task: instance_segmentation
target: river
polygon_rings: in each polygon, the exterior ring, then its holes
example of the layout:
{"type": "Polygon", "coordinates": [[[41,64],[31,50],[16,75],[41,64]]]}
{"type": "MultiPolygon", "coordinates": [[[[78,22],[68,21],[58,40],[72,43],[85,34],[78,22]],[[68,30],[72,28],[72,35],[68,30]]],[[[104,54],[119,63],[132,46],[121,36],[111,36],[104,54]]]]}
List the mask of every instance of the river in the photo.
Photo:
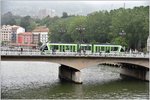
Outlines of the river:
{"type": "Polygon", "coordinates": [[[131,79],[122,79],[119,74],[119,68],[101,65],[91,67],[81,70],[82,74],[82,76],[83,84],[77,84],[66,82],[60,82],[59,78],[58,77],[58,70],[59,64],[57,64],[46,62],[35,62],[29,61],[31,62],[15,61],[1,61],[1,98],[6,99],[140,99],[138,100],[145,99],[149,99],[149,82],[144,82],[139,80],[131,79]]]}

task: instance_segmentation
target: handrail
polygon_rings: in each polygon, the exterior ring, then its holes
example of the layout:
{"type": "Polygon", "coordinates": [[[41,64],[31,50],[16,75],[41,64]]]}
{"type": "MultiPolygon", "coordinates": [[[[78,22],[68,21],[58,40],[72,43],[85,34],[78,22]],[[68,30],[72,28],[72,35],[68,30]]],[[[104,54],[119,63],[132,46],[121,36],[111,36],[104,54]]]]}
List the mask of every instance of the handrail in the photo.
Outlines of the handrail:
{"type": "Polygon", "coordinates": [[[36,56],[36,55],[39,56],[84,56],[88,57],[86,56],[93,57],[124,57],[128,58],[131,57],[138,58],[136,57],[143,58],[149,58],[149,54],[147,53],[148,54],[140,53],[131,53],[127,52],[123,53],[86,53],[70,52],[54,52],[44,53],[36,50],[24,51],[22,52],[18,50],[14,51],[16,50],[12,51],[8,50],[1,50],[1,55],[14,55],[18,56],[16,55],[21,56],[19,55],[33,56],[33,55],[36,56]]]}

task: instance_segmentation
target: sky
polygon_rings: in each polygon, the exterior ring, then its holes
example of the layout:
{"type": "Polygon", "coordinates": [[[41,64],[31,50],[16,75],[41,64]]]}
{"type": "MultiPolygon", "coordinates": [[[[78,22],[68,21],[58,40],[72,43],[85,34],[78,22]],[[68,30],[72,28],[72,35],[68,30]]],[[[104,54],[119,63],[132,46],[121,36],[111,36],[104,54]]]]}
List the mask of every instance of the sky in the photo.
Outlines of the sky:
{"type": "Polygon", "coordinates": [[[130,8],[132,8],[136,6],[146,6],[150,4],[149,0],[141,1],[143,0],[129,1],[125,0],[119,1],[120,0],[114,1],[107,1],[109,0],[103,1],[69,1],[58,0],[54,1],[44,0],[43,1],[37,0],[2,0],[2,4],[1,2],[2,8],[2,14],[7,12],[10,11],[17,15],[24,15],[22,16],[29,15],[36,15],[40,9],[50,9],[54,10],[57,16],[59,16],[63,13],[61,12],[66,12],[70,14],[74,14],[85,15],[95,11],[104,10],[108,10],[108,11],[112,9],[117,9],[121,7],[130,8]]]}

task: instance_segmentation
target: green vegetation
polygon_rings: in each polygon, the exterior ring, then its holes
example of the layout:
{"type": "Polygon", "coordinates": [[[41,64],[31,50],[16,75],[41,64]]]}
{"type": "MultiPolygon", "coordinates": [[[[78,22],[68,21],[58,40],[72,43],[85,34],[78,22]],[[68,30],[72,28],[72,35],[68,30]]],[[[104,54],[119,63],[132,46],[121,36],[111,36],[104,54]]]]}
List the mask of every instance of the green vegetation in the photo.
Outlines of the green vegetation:
{"type": "Polygon", "coordinates": [[[48,16],[40,20],[41,19],[34,19],[29,16],[22,17],[14,16],[10,13],[10,12],[2,16],[2,25],[5,24],[16,24],[21,25],[21,26],[26,28],[27,31],[30,31],[39,25],[46,25],[50,30],[51,31],[49,35],[49,41],[53,42],[62,43],[78,43],[82,42],[87,43],[108,43],[125,46],[128,50],[129,48],[136,49],[137,49],[142,51],[146,46],[147,39],[149,34],[149,8],[148,6],[146,7],[142,6],[140,7],[136,7],[132,9],[128,8],[129,9],[125,9],[121,8],[109,11],[99,11],[91,13],[86,16],[81,16],[77,15],[77,16],[73,15],[69,15],[65,12],[63,12],[62,17],[57,17],[57,16],[52,18],[48,16]],[[119,34],[123,29],[126,34],[127,35],[121,36],[119,34]],[[76,29],[80,27],[85,28],[85,30],[78,30],[76,29]],[[12,20],[7,20],[7,19],[11,19],[12,20]]]}

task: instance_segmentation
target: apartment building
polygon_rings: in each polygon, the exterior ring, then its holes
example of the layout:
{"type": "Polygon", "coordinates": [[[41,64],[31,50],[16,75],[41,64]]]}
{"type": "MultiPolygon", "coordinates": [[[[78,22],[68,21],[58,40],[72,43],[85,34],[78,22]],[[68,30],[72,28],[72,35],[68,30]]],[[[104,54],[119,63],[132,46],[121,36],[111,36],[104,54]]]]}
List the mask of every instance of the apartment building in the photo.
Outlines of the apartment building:
{"type": "Polygon", "coordinates": [[[35,35],[38,35],[38,33],[40,37],[38,38],[40,38],[40,42],[44,44],[47,42],[48,42],[48,37],[49,29],[48,28],[44,26],[41,26],[36,28],[31,32],[35,35]]]}
{"type": "Polygon", "coordinates": [[[1,39],[2,43],[6,46],[11,45],[11,43],[16,43],[17,35],[18,33],[25,32],[25,29],[23,27],[14,25],[13,26],[9,25],[3,25],[1,28],[1,39]]]}

